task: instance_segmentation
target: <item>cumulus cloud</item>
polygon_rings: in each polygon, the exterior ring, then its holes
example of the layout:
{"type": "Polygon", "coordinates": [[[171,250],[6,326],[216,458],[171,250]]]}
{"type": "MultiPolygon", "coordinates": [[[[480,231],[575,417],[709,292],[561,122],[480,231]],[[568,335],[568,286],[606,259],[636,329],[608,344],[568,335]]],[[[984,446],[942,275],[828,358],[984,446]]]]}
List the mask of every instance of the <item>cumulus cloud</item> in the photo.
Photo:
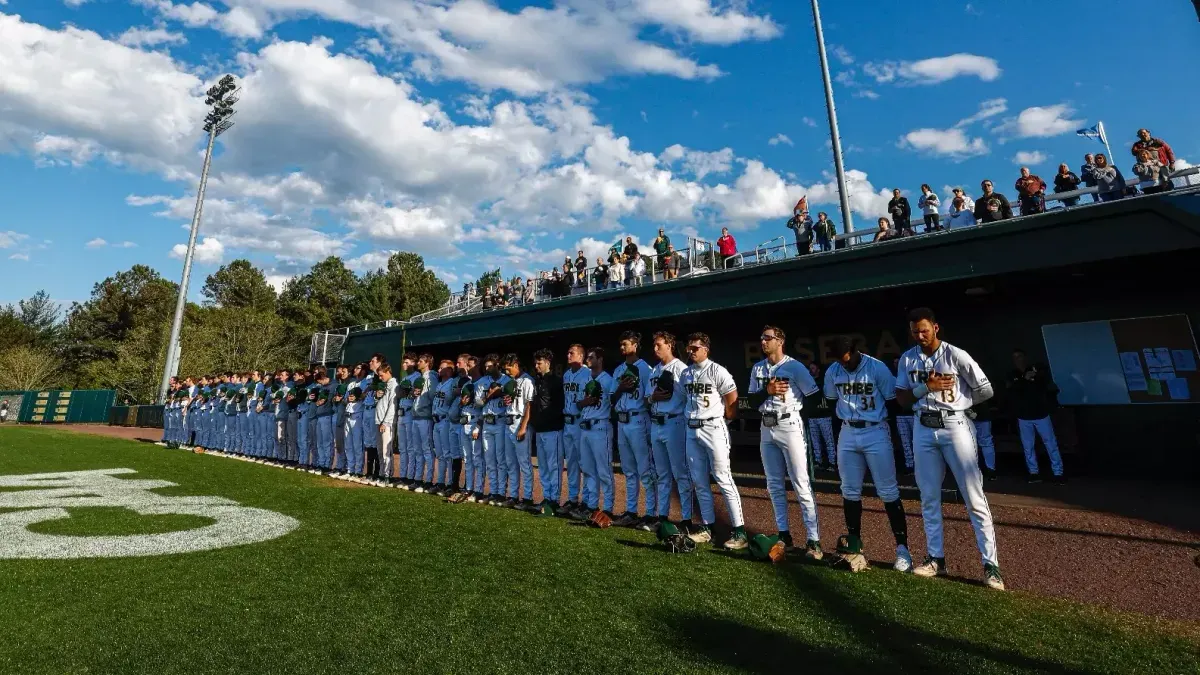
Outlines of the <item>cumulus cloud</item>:
{"type": "Polygon", "coordinates": [[[0,248],[11,248],[28,239],[28,235],[10,230],[8,231],[0,231],[0,248]]]}
{"type": "Polygon", "coordinates": [[[794,146],[794,143],[786,134],[778,133],[768,141],[768,145],[775,146],[781,144],[785,144],[789,146],[794,146]]]}
{"type": "Polygon", "coordinates": [[[118,43],[132,47],[152,47],[162,45],[175,45],[184,44],[188,41],[182,33],[170,31],[162,27],[146,28],[130,27],[116,39],[118,43]]]}
{"type": "MultiPolygon", "coordinates": [[[[219,240],[209,237],[204,237],[194,248],[194,262],[205,264],[215,264],[222,261],[224,254],[224,246],[219,240]]],[[[177,244],[170,250],[170,258],[182,259],[186,256],[187,244],[177,244]]]]}
{"type": "Polygon", "coordinates": [[[108,242],[102,238],[94,238],[86,243],[85,246],[87,248],[101,248],[107,246],[108,242]]]}
{"type": "Polygon", "coordinates": [[[1036,106],[1024,109],[1016,117],[1008,118],[993,130],[1008,137],[1023,138],[1041,138],[1055,136],[1075,130],[1084,125],[1085,119],[1070,119],[1076,111],[1066,102],[1049,106],[1036,106]]]}
{"type": "Polygon", "coordinates": [[[1048,157],[1040,151],[1034,151],[1018,151],[1013,158],[1013,162],[1018,165],[1029,166],[1035,166],[1044,162],[1048,157]]]}
{"type": "Polygon", "coordinates": [[[15,253],[9,256],[9,260],[22,261],[29,261],[30,259],[29,255],[24,253],[15,253]]]}
{"type": "Polygon", "coordinates": [[[934,155],[960,160],[989,153],[989,147],[983,139],[969,136],[963,129],[957,128],[945,129],[923,128],[908,132],[900,140],[897,146],[934,155]]]}
{"type": "Polygon", "coordinates": [[[948,56],[937,57],[915,61],[894,61],[868,62],[862,65],[862,72],[879,83],[893,83],[921,85],[929,85],[941,83],[958,77],[971,76],[986,82],[995,81],[1002,73],[997,61],[992,58],[966,53],[959,53],[948,56]]]}

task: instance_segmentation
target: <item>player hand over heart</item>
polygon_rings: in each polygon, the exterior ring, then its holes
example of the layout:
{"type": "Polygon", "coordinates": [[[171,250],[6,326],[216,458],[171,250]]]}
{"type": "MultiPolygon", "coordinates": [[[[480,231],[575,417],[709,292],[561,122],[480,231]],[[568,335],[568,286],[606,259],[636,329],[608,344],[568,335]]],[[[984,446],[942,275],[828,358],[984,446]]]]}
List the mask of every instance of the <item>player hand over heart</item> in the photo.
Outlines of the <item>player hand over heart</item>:
{"type": "Polygon", "coordinates": [[[955,380],[954,375],[950,374],[941,374],[935,373],[927,379],[926,384],[930,392],[938,392],[953,389],[955,380]]]}
{"type": "Polygon", "coordinates": [[[775,378],[771,378],[768,383],[766,389],[768,394],[776,396],[784,396],[789,389],[790,385],[787,381],[775,378]]]}

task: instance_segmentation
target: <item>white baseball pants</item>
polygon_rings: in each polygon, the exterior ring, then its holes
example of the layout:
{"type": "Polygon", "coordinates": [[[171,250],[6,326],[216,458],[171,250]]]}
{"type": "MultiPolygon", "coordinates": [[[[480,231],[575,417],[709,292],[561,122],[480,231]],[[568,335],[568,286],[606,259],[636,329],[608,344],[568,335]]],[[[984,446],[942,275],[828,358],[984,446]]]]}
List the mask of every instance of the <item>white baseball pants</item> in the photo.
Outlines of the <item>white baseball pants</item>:
{"type": "Polygon", "coordinates": [[[789,531],[787,494],[784,476],[790,476],[800,507],[808,540],[819,540],[819,532],[816,503],[812,492],[808,469],[808,459],[805,437],[800,419],[794,413],[792,418],[782,420],[774,427],[763,426],[760,438],[760,451],[766,479],[766,485],[772,504],[778,531],[789,531]]]}
{"type": "Polygon", "coordinates": [[[620,466],[625,477],[626,493],[626,512],[636,516],[638,512],[639,492],[644,489],[646,496],[647,514],[652,514],[656,508],[654,467],[651,461],[648,424],[649,420],[647,415],[643,413],[631,417],[629,423],[617,423],[617,441],[620,466]]]}
{"type": "Polygon", "coordinates": [[[1056,476],[1061,476],[1063,472],[1063,465],[1052,423],[1048,416],[1037,420],[1026,420],[1018,419],[1018,428],[1028,470],[1030,474],[1037,474],[1039,469],[1036,451],[1036,436],[1041,438],[1050,459],[1052,473],[1056,476]]]}
{"type": "Polygon", "coordinates": [[[499,459],[505,452],[506,430],[504,424],[488,424],[484,423],[482,427],[481,437],[485,471],[488,484],[487,489],[489,494],[498,496],[503,494],[504,489],[501,482],[499,459]]]}
{"type": "Polygon", "coordinates": [[[594,510],[600,506],[600,493],[603,493],[603,507],[605,511],[612,512],[614,503],[614,478],[611,459],[611,428],[608,420],[594,420],[590,429],[582,430],[580,452],[582,471],[585,477],[585,482],[583,498],[587,507],[594,510]]]}
{"type": "MultiPolygon", "coordinates": [[[[567,488],[568,502],[581,502],[581,445],[582,431],[576,423],[564,425],[562,444],[567,474],[567,488]]],[[[595,485],[590,487],[594,491],[595,485]]]]}
{"type": "Polygon", "coordinates": [[[651,446],[657,483],[656,488],[657,497],[656,512],[649,514],[664,518],[669,517],[670,497],[673,480],[680,499],[682,520],[692,519],[692,507],[694,499],[692,484],[686,454],[686,431],[685,420],[681,414],[673,418],[666,418],[663,424],[651,423],[651,446]]]}
{"type": "Polygon", "coordinates": [[[846,500],[861,501],[864,478],[868,469],[880,500],[886,502],[894,501],[900,497],[889,426],[885,423],[879,423],[861,428],[855,428],[843,422],[838,439],[838,464],[842,495],[846,500]]]}
{"type": "Polygon", "coordinates": [[[928,554],[933,557],[944,558],[943,535],[943,522],[941,493],[945,470],[949,466],[962,497],[976,535],[977,545],[982,555],[983,562],[998,565],[995,537],[991,513],[983,488],[982,476],[975,453],[975,444],[969,420],[960,415],[944,418],[945,428],[939,429],[928,428],[918,423],[915,428],[914,451],[917,484],[921,492],[922,511],[928,554]]]}
{"type": "Polygon", "coordinates": [[[528,428],[523,440],[516,440],[521,421],[517,419],[506,427],[505,454],[505,461],[510,488],[514,496],[526,500],[532,500],[534,482],[531,453],[533,430],[528,428]]]}
{"type": "Polygon", "coordinates": [[[744,523],[740,494],[734,482],[730,462],[731,444],[727,427],[722,419],[708,420],[702,428],[686,427],[686,450],[691,476],[700,510],[703,523],[708,526],[716,522],[716,518],[710,480],[710,475],[724,496],[730,515],[732,527],[741,527],[744,523]]]}

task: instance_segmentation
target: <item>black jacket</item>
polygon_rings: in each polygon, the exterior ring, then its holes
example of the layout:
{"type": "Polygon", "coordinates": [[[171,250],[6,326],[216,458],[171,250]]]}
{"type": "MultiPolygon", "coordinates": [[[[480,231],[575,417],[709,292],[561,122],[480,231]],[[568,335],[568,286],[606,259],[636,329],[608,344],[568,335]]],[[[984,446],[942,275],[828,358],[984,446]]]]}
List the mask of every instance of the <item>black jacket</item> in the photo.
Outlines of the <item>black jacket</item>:
{"type": "Polygon", "coordinates": [[[992,222],[1012,218],[1013,212],[1010,204],[1005,196],[997,192],[994,192],[989,195],[981,195],[975,205],[974,214],[978,222],[992,222]],[[989,202],[993,202],[998,207],[996,211],[989,210],[989,202]]]}
{"type": "Polygon", "coordinates": [[[1010,406],[1016,418],[1022,420],[1037,420],[1047,417],[1057,405],[1058,388],[1051,379],[1048,367],[1041,364],[1035,364],[1022,371],[1014,370],[1010,372],[1007,384],[1010,406]]]}
{"type": "Polygon", "coordinates": [[[888,206],[888,210],[894,224],[897,229],[906,229],[910,227],[911,215],[911,210],[910,205],[906,197],[901,196],[890,200],[888,206]]]}
{"type": "Polygon", "coordinates": [[[565,402],[562,378],[552,372],[543,376],[534,374],[534,395],[532,400],[531,423],[535,433],[562,431],[564,427],[564,420],[563,411],[565,402]]]}

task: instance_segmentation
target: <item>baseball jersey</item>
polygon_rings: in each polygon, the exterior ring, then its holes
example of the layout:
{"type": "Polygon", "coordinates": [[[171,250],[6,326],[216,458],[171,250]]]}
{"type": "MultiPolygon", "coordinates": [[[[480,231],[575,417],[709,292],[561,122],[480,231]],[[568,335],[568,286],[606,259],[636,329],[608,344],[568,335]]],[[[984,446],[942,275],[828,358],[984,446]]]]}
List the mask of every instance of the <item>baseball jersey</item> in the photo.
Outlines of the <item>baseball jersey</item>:
{"type": "Polygon", "coordinates": [[[584,386],[592,379],[590,369],[581,366],[578,370],[572,370],[569,366],[563,373],[564,408],[562,412],[566,415],[578,416],[581,412],[578,403],[584,396],[584,386]]]}
{"type": "MultiPolygon", "coordinates": [[[[503,402],[503,395],[501,394],[490,400],[485,403],[483,411],[485,415],[490,414],[500,416],[507,414],[507,409],[503,402]]],[[[501,373],[500,377],[492,381],[501,387],[511,380],[507,375],[501,373]]],[[[491,386],[491,381],[484,386],[483,397],[486,397],[487,388],[491,386]]]]}
{"type": "Polygon", "coordinates": [[[803,406],[802,398],[820,391],[805,365],[785,354],[781,361],[773,366],[766,358],[754,365],[751,371],[748,392],[752,394],[765,390],[771,379],[780,380],[789,385],[783,396],[769,395],[758,408],[760,413],[773,413],[780,415],[799,411],[803,406]]]}
{"type": "Polygon", "coordinates": [[[705,420],[723,418],[725,409],[723,397],[731,392],[736,391],[736,385],[732,377],[726,369],[710,359],[703,362],[689,365],[683,373],[681,380],[687,399],[685,413],[687,418],[705,420]]]}
{"type": "Polygon", "coordinates": [[[581,409],[582,419],[592,421],[609,420],[611,411],[610,399],[608,395],[613,389],[613,379],[608,373],[603,371],[597,376],[593,377],[590,370],[585,368],[582,372],[588,372],[588,379],[581,388],[580,399],[584,398],[583,387],[593,379],[599,382],[602,391],[598,404],[581,409]]]}
{"type": "Polygon", "coordinates": [[[895,398],[896,380],[887,366],[877,359],[861,353],[859,366],[851,373],[839,362],[833,363],[826,372],[824,380],[824,394],[827,399],[836,400],[835,414],[844,421],[880,423],[887,418],[886,402],[895,398]]]}
{"type": "Polygon", "coordinates": [[[671,398],[665,401],[651,401],[651,413],[657,415],[677,415],[683,413],[687,402],[687,396],[682,383],[682,374],[687,368],[683,361],[676,358],[666,365],[659,363],[651,372],[649,380],[643,382],[644,390],[644,395],[648,401],[657,387],[659,379],[664,372],[670,372],[674,378],[674,384],[671,398]]]}
{"type": "Polygon", "coordinates": [[[913,411],[965,411],[974,405],[974,392],[990,386],[988,379],[980,367],[967,352],[943,341],[932,355],[926,356],[917,345],[901,356],[898,366],[899,376],[896,381],[896,389],[911,390],[928,380],[932,373],[955,376],[953,386],[946,391],[930,392],[914,404],[913,411]]]}
{"type": "Polygon", "coordinates": [[[431,416],[434,411],[434,400],[440,383],[436,374],[431,369],[423,375],[419,373],[413,380],[414,386],[419,381],[422,387],[421,392],[417,398],[412,401],[412,409],[415,417],[423,418],[431,416]]]}
{"type": "Polygon", "coordinates": [[[516,380],[516,392],[512,399],[511,403],[506,410],[506,414],[513,415],[518,419],[524,415],[526,409],[534,394],[534,385],[533,381],[528,374],[522,373],[516,380]]]}
{"type": "Polygon", "coordinates": [[[449,414],[451,399],[456,398],[452,396],[452,391],[456,383],[456,378],[450,377],[438,385],[434,396],[432,411],[434,415],[443,416],[449,414]]]}
{"type": "MultiPolygon", "coordinates": [[[[414,406],[414,400],[406,396],[399,399],[397,403],[397,409],[406,410],[412,410],[414,406]]],[[[410,384],[415,383],[420,376],[419,371],[415,371],[407,375],[402,379],[407,380],[410,384]]]]}
{"type": "Polygon", "coordinates": [[[459,378],[458,376],[448,378],[449,388],[447,391],[448,401],[446,412],[452,422],[457,421],[463,412],[461,400],[461,391],[455,393],[459,378]]]}
{"type": "Polygon", "coordinates": [[[385,383],[386,390],[381,393],[376,404],[374,424],[381,425],[393,425],[395,421],[397,398],[398,383],[395,377],[385,383]]]}
{"type": "Polygon", "coordinates": [[[361,387],[359,380],[356,380],[351,377],[344,382],[346,389],[346,393],[343,399],[344,413],[347,416],[354,416],[362,404],[362,397],[360,396],[357,402],[350,401],[350,394],[351,390],[357,387],[361,387]]]}
{"type": "Polygon", "coordinates": [[[611,390],[606,390],[607,395],[615,394],[621,377],[629,370],[634,370],[638,377],[638,385],[634,390],[626,392],[618,398],[614,408],[618,412],[643,412],[646,408],[646,401],[643,395],[645,384],[650,378],[651,372],[649,367],[644,360],[638,359],[631,368],[625,361],[616,367],[612,375],[611,390]]]}
{"type": "Polygon", "coordinates": [[[490,375],[484,374],[479,379],[474,382],[474,406],[476,413],[481,415],[486,407],[485,398],[488,390],[494,380],[490,375]]]}

